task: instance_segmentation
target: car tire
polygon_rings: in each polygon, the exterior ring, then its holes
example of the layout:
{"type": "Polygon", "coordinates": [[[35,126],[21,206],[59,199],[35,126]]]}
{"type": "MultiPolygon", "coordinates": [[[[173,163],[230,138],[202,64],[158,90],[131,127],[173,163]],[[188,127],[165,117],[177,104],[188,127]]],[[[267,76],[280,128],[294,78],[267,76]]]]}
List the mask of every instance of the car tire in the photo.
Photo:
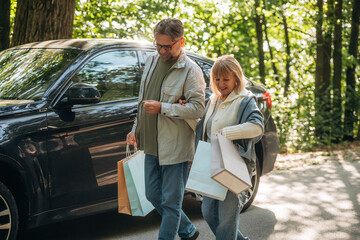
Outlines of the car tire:
{"type": "Polygon", "coordinates": [[[256,157],[256,165],[254,171],[254,173],[251,180],[252,184],[252,186],[249,190],[250,197],[249,197],[244,206],[242,210],[243,211],[244,211],[250,207],[255,198],[259,187],[260,179],[260,168],[259,161],[256,157]]]}
{"type": "Polygon", "coordinates": [[[17,205],[13,196],[9,189],[1,182],[0,183],[0,239],[11,240],[15,240],[18,230],[19,225],[19,221],[18,210],[17,205]]]}

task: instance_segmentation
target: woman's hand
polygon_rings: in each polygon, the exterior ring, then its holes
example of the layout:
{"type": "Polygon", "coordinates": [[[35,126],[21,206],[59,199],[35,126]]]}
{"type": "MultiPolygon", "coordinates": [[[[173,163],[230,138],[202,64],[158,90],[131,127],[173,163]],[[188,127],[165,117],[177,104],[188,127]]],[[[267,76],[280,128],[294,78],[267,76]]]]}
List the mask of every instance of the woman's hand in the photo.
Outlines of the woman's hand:
{"type": "Polygon", "coordinates": [[[137,145],[135,135],[133,132],[129,132],[127,135],[126,140],[127,144],[130,145],[137,147],[137,145]]]}
{"type": "Polygon", "coordinates": [[[185,106],[186,102],[186,100],[179,99],[179,102],[178,103],[183,106],[185,106]]]}

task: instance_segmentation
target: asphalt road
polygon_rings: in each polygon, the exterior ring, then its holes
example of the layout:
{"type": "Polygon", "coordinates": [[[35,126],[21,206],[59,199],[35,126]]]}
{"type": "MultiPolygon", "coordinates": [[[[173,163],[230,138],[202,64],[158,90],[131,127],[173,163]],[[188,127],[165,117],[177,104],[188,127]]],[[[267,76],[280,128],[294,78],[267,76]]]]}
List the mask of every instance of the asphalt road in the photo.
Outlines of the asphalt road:
{"type": "MultiPolygon", "coordinates": [[[[360,240],[360,161],[358,156],[356,161],[331,161],[324,164],[293,169],[289,171],[274,171],[270,174],[262,177],[257,197],[252,206],[245,212],[241,214],[240,230],[252,240],[283,240],[301,239],[312,240],[318,239],[337,240],[343,239],[350,240],[360,240]]],[[[96,240],[100,239],[105,240],[119,239],[128,240],[144,240],[157,239],[157,234],[161,219],[155,211],[144,217],[132,217],[115,213],[108,213],[42,227],[27,232],[24,239],[51,240],[96,240]]],[[[186,197],[184,201],[184,210],[200,231],[199,240],[210,240],[215,238],[201,215],[199,202],[190,197],[186,197]]]]}

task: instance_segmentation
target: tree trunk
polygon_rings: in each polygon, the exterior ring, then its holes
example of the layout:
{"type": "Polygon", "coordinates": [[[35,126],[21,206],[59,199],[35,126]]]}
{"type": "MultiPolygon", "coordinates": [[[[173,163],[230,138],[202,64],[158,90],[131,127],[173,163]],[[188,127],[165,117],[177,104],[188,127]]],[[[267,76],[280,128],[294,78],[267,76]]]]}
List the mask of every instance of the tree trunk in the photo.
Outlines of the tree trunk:
{"type": "Polygon", "coordinates": [[[261,15],[257,13],[257,9],[260,7],[260,3],[259,0],[255,0],[255,7],[256,15],[254,19],[255,20],[256,28],[257,41],[258,45],[259,63],[260,77],[262,83],[265,84],[265,69],[263,43],[263,39],[262,20],[261,15]]]}
{"type": "Polygon", "coordinates": [[[324,49],[323,60],[323,92],[322,101],[323,107],[322,109],[323,119],[322,123],[323,127],[323,137],[326,141],[330,141],[331,107],[330,87],[331,81],[331,67],[330,63],[332,55],[332,38],[333,30],[334,8],[334,0],[327,0],[326,22],[327,22],[326,26],[323,30],[324,34],[324,44],[323,51],[324,49]]]}
{"type": "Polygon", "coordinates": [[[40,41],[56,39],[72,38],[73,24],[75,9],[75,0],[47,1],[49,0],[17,0],[17,7],[12,45],[13,46],[36,41],[40,41]]]}
{"type": "Polygon", "coordinates": [[[322,32],[323,16],[323,0],[318,0],[317,5],[319,13],[318,12],[316,27],[316,39],[317,43],[316,50],[316,62],[315,85],[315,134],[317,138],[322,138],[323,131],[322,127],[323,117],[323,98],[325,93],[326,87],[324,87],[323,79],[324,71],[323,65],[324,53],[324,44],[322,32]]]}
{"type": "Polygon", "coordinates": [[[9,46],[10,38],[9,33],[10,35],[10,0],[0,0],[0,7],[1,5],[0,12],[0,51],[1,51],[8,48],[9,46]]]}
{"type": "Polygon", "coordinates": [[[352,62],[350,66],[347,67],[346,72],[346,96],[345,107],[344,130],[344,140],[348,140],[353,141],[353,134],[354,124],[357,120],[355,113],[357,109],[357,99],[355,89],[356,85],[355,76],[355,69],[356,65],[355,62],[357,58],[359,31],[360,2],[359,0],[353,0],[353,8],[351,25],[351,29],[349,49],[349,55],[353,56],[354,62],[352,62]]]}
{"type": "Polygon", "coordinates": [[[287,95],[290,84],[290,43],[288,31],[288,27],[286,19],[284,12],[282,13],[284,28],[285,34],[286,52],[286,75],[284,91],[284,97],[288,96],[287,95]]]}
{"type": "Polygon", "coordinates": [[[336,0],[335,7],[335,13],[334,39],[333,44],[334,42],[333,62],[334,66],[333,75],[333,117],[332,116],[333,122],[332,131],[334,138],[335,142],[339,142],[343,132],[342,127],[342,104],[341,89],[342,67],[342,10],[343,0],[336,0]]]}
{"type": "MultiPolygon", "coordinates": [[[[264,23],[264,28],[265,38],[268,45],[270,56],[272,66],[275,79],[277,83],[280,83],[279,78],[278,71],[276,66],[275,61],[273,54],[272,47],[271,47],[268,35],[267,28],[266,20],[264,14],[263,17],[264,23]]],[[[266,2],[267,1],[263,0],[264,7],[266,10],[266,2]]]]}

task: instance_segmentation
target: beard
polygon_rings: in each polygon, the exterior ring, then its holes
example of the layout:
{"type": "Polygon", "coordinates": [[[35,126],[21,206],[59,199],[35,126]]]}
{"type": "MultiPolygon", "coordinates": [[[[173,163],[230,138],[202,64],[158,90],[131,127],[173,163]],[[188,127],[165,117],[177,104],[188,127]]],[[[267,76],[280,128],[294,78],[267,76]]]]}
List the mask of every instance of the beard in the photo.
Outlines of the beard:
{"type": "Polygon", "coordinates": [[[183,50],[181,50],[178,55],[175,55],[170,53],[166,55],[163,55],[159,53],[159,54],[163,61],[170,62],[177,60],[180,55],[181,55],[182,51],[183,50]]]}
{"type": "Polygon", "coordinates": [[[160,54],[161,59],[164,61],[168,62],[173,61],[171,60],[175,57],[171,54],[165,55],[165,56],[160,54]]]}

